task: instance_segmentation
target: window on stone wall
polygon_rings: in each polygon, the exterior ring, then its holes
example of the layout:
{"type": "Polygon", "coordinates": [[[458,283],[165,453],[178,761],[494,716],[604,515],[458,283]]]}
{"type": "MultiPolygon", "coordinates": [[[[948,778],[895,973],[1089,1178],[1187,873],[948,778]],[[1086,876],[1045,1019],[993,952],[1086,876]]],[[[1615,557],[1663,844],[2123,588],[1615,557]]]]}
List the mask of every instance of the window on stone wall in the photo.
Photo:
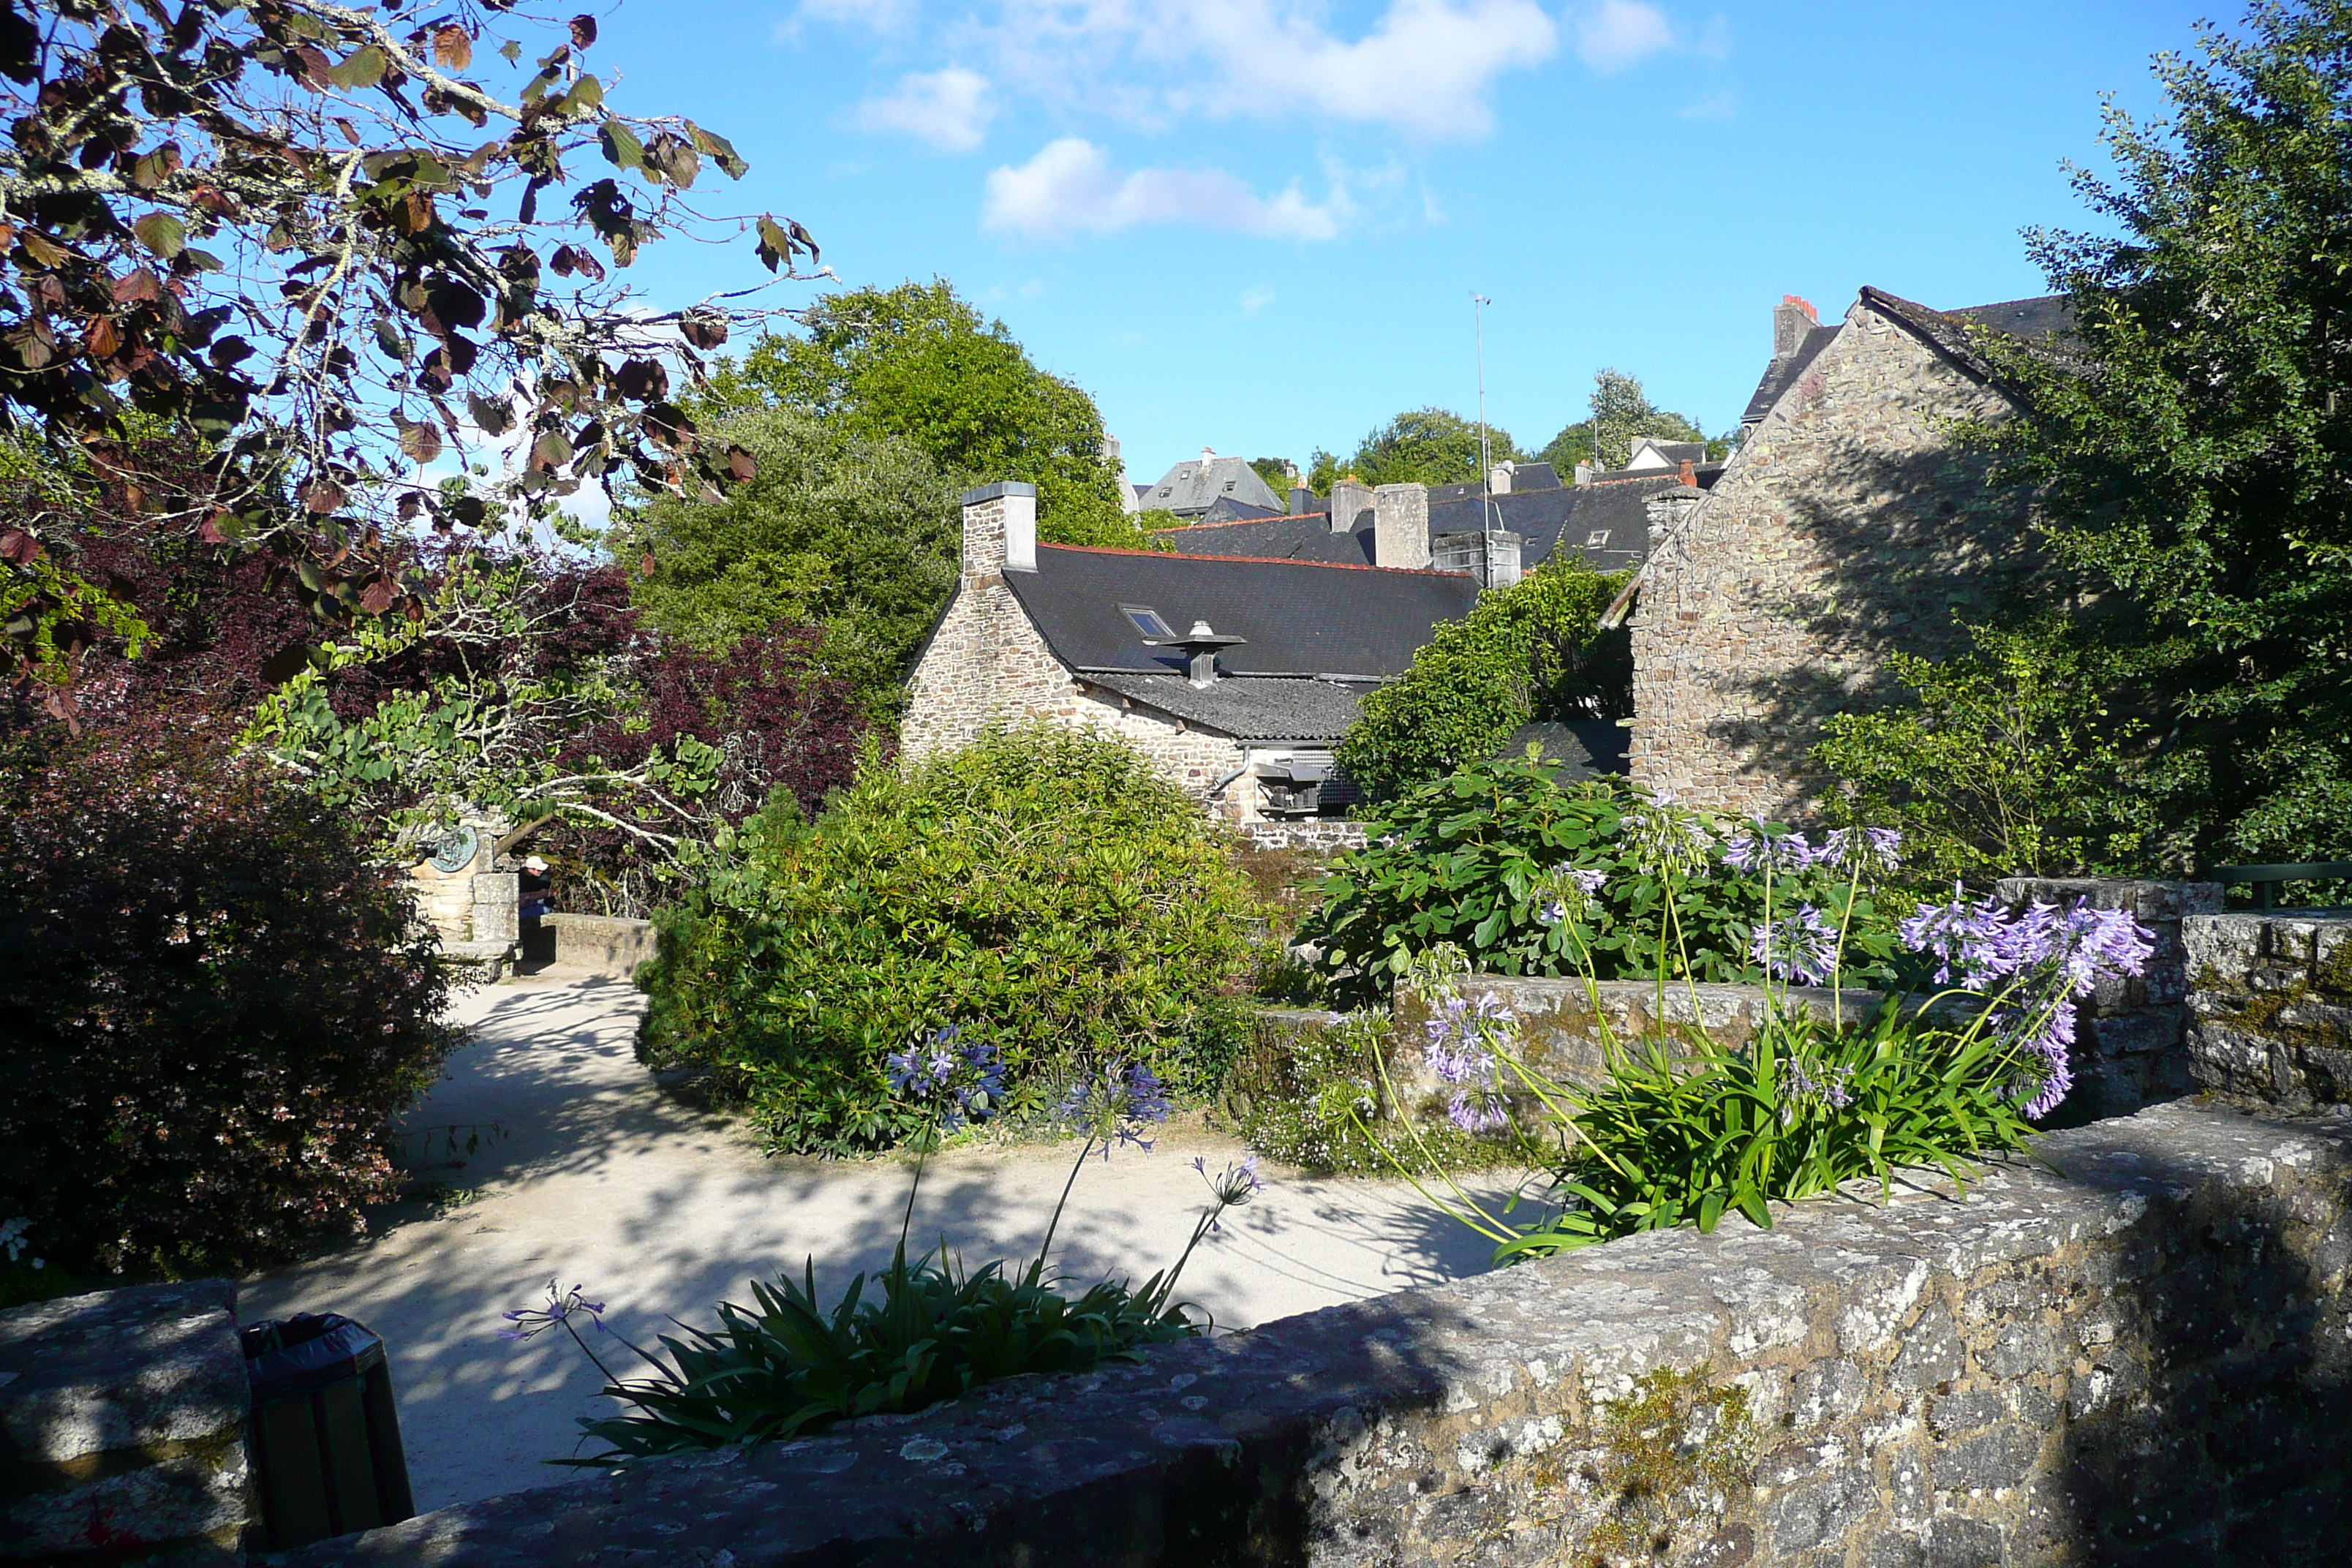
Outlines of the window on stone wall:
{"type": "Polygon", "coordinates": [[[1147,605],[1121,605],[1120,611],[1141,636],[1148,639],[1162,640],[1172,638],[1172,631],[1156,611],[1147,605]]]}

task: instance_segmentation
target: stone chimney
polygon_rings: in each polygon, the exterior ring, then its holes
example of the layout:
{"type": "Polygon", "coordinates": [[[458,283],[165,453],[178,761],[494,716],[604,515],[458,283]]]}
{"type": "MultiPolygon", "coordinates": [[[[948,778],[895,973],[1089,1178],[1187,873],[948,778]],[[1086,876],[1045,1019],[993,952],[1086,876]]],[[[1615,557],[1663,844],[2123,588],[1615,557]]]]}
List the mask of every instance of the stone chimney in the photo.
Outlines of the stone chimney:
{"type": "Polygon", "coordinates": [[[1120,441],[1114,436],[1105,435],[1102,449],[1104,461],[1112,470],[1116,479],[1123,513],[1132,516],[1139,512],[1139,504],[1124,464],[1120,441]]]}
{"type": "Polygon", "coordinates": [[[1511,493],[1516,465],[1513,461],[1505,460],[1494,466],[1488,476],[1487,490],[1490,494],[1499,495],[1511,493]]]}
{"type": "Polygon", "coordinates": [[[1808,331],[1820,324],[1816,310],[1807,301],[1795,294],[1787,294],[1774,311],[1774,358],[1784,358],[1797,352],[1808,331]]]}
{"type": "Polygon", "coordinates": [[[967,582],[984,583],[1007,572],[1036,572],[1036,486],[1023,481],[1001,481],[970,490],[962,496],[962,574],[967,582]]]}
{"type": "Polygon", "coordinates": [[[1294,485],[1288,491],[1288,510],[1290,514],[1296,516],[1306,516],[1311,511],[1314,495],[1311,489],[1303,486],[1294,485]]]}
{"type": "Polygon", "coordinates": [[[1489,530],[1450,532],[1439,535],[1433,542],[1431,564],[1436,572],[1472,574],[1483,588],[1507,588],[1520,581],[1522,537],[1508,531],[1489,530]]]}
{"type": "Polygon", "coordinates": [[[1331,491],[1330,531],[1336,533],[1353,533],[1364,511],[1372,509],[1374,501],[1372,489],[1351,475],[1335,479],[1331,491]]]}
{"type": "Polygon", "coordinates": [[[1381,568],[1421,569],[1430,565],[1429,507],[1427,485],[1416,482],[1381,485],[1372,490],[1375,534],[1373,564],[1381,568]]]}
{"type": "Polygon", "coordinates": [[[1580,461],[1574,466],[1572,482],[1576,486],[1583,486],[1591,483],[1595,471],[1591,464],[1586,461],[1580,461]]]}
{"type": "Polygon", "coordinates": [[[1697,483],[1695,471],[1695,462],[1690,459],[1681,459],[1678,464],[1677,476],[1679,484],[1685,487],[1697,488],[1697,483]]]}
{"type": "Polygon", "coordinates": [[[1663,488],[1644,500],[1648,538],[1654,546],[1705,500],[1706,492],[1697,488],[1695,483],[1687,483],[1663,488]]]}

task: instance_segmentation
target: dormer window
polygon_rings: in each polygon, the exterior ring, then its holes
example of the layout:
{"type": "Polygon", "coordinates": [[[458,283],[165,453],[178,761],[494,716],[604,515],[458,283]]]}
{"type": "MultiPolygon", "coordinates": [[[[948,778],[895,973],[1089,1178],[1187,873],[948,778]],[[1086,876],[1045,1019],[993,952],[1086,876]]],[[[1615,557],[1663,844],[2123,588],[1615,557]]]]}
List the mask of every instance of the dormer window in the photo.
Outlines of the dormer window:
{"type": "Polygon", "coordinates": [[[1229,481],[1224,482],[1222,487],[1222,490],[1225,492],[1230,492],[1234,489],[1236,481],[1229,481]]]}
{"type": "Polygon", "coordinates": [[[1163,641],[1172,637],[1173,632],[1153,608],[1142,605],[1120,605],[1120,611],[1144,639],[1163,641]]]}

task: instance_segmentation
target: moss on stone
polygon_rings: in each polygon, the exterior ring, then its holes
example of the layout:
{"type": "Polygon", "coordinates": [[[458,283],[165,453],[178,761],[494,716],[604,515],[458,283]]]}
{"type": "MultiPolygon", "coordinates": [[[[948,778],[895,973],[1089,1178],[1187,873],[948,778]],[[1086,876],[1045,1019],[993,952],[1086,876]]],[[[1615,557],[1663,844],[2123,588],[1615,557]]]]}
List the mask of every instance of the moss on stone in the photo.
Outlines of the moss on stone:
{"type": "Polygon", "coordinates": [[[1597,1491],[1599,1521],[1584,1539],[1578,1568],[1611,1568],[1622,1563],[1661,1562],[1716,1529],[1727,1509],[1753,1489],[1753,1436],[1746,1388],[1717,1385],[1704,1364],[1688,1373],[1661,1368],[1636,1381],[1630,1395],[1602,1406],[1597,1423],[1601,1458],[1586,1478],[1597,1491]]]}

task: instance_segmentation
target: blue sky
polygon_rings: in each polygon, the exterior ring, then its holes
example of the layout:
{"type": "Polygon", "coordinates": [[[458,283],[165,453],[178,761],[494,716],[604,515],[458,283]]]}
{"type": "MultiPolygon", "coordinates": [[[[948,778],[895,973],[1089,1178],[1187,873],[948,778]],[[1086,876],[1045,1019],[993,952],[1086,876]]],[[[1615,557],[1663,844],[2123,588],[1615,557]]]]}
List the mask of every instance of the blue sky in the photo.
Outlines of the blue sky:
{"type": "MultiPolygon", "coordinates": [[[[1472,413],[1476,396],[1470,293],[1486,293],[1488,415],[1530,447],[1583,413],[1594,370],[1610,364],[1642,375],[1654,398],[1717,432],[1736,419],[1769,353],[1770,307],[1789,291],[1835,315],[1865,282],[1942,308],[2042,292],[2018,230],[2083,221],[2061,160],[2095,161],[2100,93],[2139,113],[2155,106],[2148,56],[2191,46],[2190,20],[2217,8],[2167,0],[1963,0],[1948,4],[1643,0],[1024,0],[939,6],[910,0],[803,0],[795,5],[638,0],[608,14],[593,63],[625,71],[616,108],[687,114],[732,138],[753,169],[725,205],[799,217],[849,284],[940,276],[1006,322],[1039,362],[1094,394],[1139,481],[1199,449],[1306,460],[1317,446],[1342,451],[1396,410],[1433,403],[1472,413]]],[[[647,252],[641,279],[667,305],[751,279],[750,251],[667,245],[647,252]]]]}

